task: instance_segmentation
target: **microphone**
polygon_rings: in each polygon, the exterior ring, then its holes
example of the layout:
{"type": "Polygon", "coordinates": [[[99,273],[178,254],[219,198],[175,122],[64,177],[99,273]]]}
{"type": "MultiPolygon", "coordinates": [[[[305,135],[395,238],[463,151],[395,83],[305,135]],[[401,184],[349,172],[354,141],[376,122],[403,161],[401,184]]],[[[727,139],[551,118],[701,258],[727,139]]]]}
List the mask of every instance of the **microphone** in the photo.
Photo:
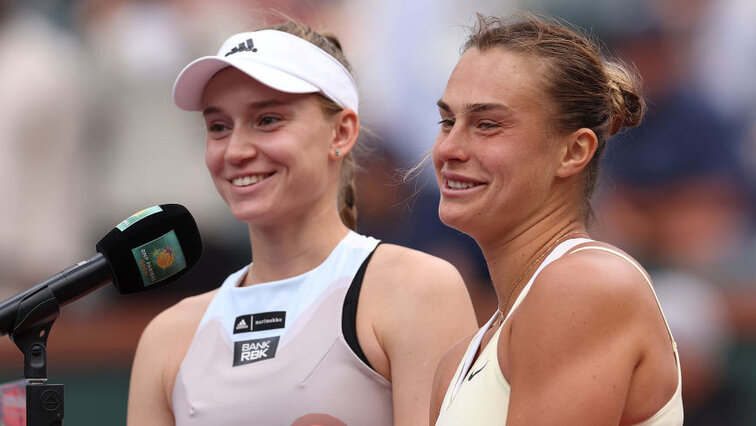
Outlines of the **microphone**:
{"type": "Polygon", "coordinates": [[[165,286],[179,278],[197,262],[202,252],[202,243],[195,221],[186,208],[177,204],[164,204],[144,209],[121,222],[96,244],[96,255],[69,268],[0,304],[0,337],[29,322],[40,322],[30,317],[34,312],[28,312],[22,315],[18,308],[24,301],[41,292],[51,293],[58,305],[63,306],[76,300],[107,284],[112,282],[121,294],[135,293],[165,286]]]}

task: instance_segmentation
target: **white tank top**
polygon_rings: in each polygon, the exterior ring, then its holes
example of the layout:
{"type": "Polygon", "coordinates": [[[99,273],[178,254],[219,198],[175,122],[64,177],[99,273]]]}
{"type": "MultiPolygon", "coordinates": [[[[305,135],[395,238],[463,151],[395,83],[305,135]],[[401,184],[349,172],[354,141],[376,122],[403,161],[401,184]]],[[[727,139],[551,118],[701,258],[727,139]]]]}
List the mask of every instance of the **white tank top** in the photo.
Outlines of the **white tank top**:
{"type": "MultiPolygon", "coordinates": [[[[473,360],[480,346],[483,336],[498,315],[498,310],[477,333],[468,347],[448,387],[435,426],[475,425],[480,426],[494,425],[499,426],[506,424],[510,391],[510,386],[499,368],[497,350],[499,337],[504,324],[526,296],[539,273],[552,262],[580,244],[593,241],[589,239],[577,238],[564,241],[549,254],[523,289],[504,321],[481,352],[477,360],[473,360]]],[[[683,425],[683,411],[681,389],[681,380],[679,358],[676,345],[673,339],[672,346],[677,365],[677,387],[672,397],[658,412],[638,425],[642,426],[683,425]]],[[[609,252],[626,260],[639,270],[653,290],[650,280],[637,263],[618,251],[599,246],[584,246],[572,251],[574,252],[591,249],[609,252]]]]}
{"type": "Polygon", "coordinates": [[[172,397],[176,425],[281,425],[318,424],[327,425],[360,424],[368,418],[373,425],[391,425],[393,419],[391,384],[362,361],[348,345],[342,333],[342,311],[348,289],[363,264],[378,244],[378,240],[350,232],[336,247],[323,263],[304,274],[283,280],[242,287],[237,287],[248,266],[229,276],[207,308],[177,375],[172,397]]]}

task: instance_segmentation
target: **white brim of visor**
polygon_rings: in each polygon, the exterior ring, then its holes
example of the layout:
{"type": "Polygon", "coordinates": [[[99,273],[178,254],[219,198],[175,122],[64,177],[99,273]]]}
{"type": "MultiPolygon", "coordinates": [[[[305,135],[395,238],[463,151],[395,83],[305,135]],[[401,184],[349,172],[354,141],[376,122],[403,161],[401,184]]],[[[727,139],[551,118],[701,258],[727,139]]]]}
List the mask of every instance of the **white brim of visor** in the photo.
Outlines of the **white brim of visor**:
{"type": "Polygon", "coordinates": [[[182,70],[174,83],[173,92],[174,103],[181,109],[192,111],[202,110],[202,98],[205,86],[217,72],[229,66],[236,68],[263,84],[281,92],[292,93],[321,93],[341,106],[358,112],[358,94],[357,87],[350,73],[340,62],[323,50],[299,37],[278,30],[263,30],[259,31],[235,34],[224,42],[216,56],[206,56],[193,61],[182,70]]]}

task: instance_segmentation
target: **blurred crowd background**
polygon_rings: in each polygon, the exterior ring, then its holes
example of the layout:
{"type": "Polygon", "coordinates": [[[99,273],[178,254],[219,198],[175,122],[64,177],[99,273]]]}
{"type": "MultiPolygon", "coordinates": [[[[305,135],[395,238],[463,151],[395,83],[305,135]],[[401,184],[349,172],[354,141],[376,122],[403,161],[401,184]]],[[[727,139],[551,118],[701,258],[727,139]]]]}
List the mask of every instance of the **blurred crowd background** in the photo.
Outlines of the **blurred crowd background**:
{"type": "MultiPolygon", "coordinates": [[[[171,100],[171,85],[179,70],[193,58],[214,53],[226,36],[276,20],[276,11],[337,35],[353,65],[361,91],[361,119],[370,132],[358,182],[359,231],[432,253],[454,262],[465,278],[480,321],[495,309],[495,300],[482,256],[472,240],[440,223],[436,215],[438,190],[429,169],[406,182],[401,172],[423,161],[438,131],[436,101],[441,95],[475,11],[505,16],[519,10],[555,15],[583,28],[604,42],[606,54],[635,64],[645,81],[650,110],[643,124],[610,140],[594,205],[593,236],[619,245],[648,267],[680,349],[687,425],[756,425],[756,161],[756,0],[279,0],[0,0],[0,204],[0,301],[95,253],[94,244],[122,219],[146,207],[164,203],[181,203],[195,215],[206,249],[200,264],[174,285],[141,295],[120,296],[114,288],[104,288],[63,309],[48,342],[50,380],[66,385],[66,425],[124,425],[130,364],[141,330],[156,313],[183,297],[217,287],[225,276],[250,261],[246,227],[235,222],[216,193],[204,165],[204,129],[200,115],[175,109],[171,100]]],[[[0,339],[0,382],[22,378],[23,357],[7,337],[0,339]]]]}

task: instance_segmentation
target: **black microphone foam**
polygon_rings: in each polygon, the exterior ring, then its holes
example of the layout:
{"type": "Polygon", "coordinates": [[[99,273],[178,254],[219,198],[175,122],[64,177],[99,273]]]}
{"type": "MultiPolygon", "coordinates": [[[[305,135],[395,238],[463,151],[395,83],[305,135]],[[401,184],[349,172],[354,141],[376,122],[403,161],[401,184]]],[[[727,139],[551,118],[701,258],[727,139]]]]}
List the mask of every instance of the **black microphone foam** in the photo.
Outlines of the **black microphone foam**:
{"type": "Polygon", "coordinates": [[[200,235],[195,222],[190,213],[182,206],[175,204],[165,204],[148,208],[131,216],[119,224],[96,244],[98,254],[65,270],[0,304],[0,336],[10,333],[14,335],[24,333],[56,318],[60,307],[72,302],[107,284],[113,282],[122,294],[134,293],[163,286],[172,282],[181,276],[198,261],[202,251],[200,235]]]}
{"type": "Polygon", "coordinates": [[[96,250],[106,258],[112,271],[113,283],[122,294],[134,293],[163,286],[173,281],[182,275],[197,262],[202,252],[201,238],[194,219],[185,207],[177,204],[163,204],[148,208],[129,217],[114,228],[97,243],[96,250]]]}

